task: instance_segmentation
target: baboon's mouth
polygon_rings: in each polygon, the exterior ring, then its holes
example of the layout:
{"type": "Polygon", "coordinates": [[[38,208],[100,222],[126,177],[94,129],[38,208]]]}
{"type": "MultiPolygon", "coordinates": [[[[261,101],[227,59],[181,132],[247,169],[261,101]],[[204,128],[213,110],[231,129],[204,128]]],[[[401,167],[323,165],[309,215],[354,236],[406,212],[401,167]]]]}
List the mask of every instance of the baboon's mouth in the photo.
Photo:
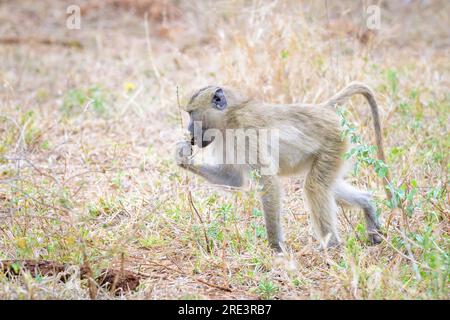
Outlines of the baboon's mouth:
{"type": "Polygon", "coordinates": [[[207,146],[213,142],[214,141],[214,137],[212,137],[212,139],[207,141],[207,140],[202,139],[201,146],[201,148],[203,148],[207,146]]]}
{"type": "Polygon", "coordinates": [[[191,140],[191,145],[196,145],[201,148],[205,148],[206,147],[214,141],[215,137],[212,137],[211,140],[205,140],[203,134],[201,139],[197,139],[196,137],[192,137],[191,140]]]}

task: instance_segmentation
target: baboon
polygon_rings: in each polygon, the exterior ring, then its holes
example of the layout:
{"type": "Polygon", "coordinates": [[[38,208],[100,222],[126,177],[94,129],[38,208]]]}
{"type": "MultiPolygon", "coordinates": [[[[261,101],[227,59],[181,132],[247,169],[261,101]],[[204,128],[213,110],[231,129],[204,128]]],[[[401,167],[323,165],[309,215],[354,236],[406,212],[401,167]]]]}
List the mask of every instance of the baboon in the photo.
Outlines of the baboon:
{"type": "MultiPolygon", "coordinates": [[[[322,248],[339,245],[339,237],[337,226],[337,203],[358,207],[363,210],[369,239],[373,245],[381,242],[380,227],[370,193],[358,190],[344,181],[344,154],[347,150],[348,140],[342,137],[340,119],[335,109],[339,105],[343,105],[352,95],[361,94],[366,98],[370,106],[375,130],[378,157],[384,161],[381,130],[377,104],[371,89],[363,83],[353,82],[325,102],[314,105],[310,104],[299,104],[277,105],[243,97],[234,90],[226,87],[210,86],[195,91],[183,107],[190,116],[188,131],[191,139],[177,142],[176,155],[178,163],[181,167],[201,176],[213,184],[241,187],[246,183],[247,172],[253,170],[260,173],[259,180],[261,200],[264,213],[268,241],[271,247],[277,251],[283,251],[284,241],[280,219],[282,189],[279,178],[306,171],[304,189],[310,213],[310,219],[313,231],[322,248]],[[257,149],[258,159],[256,163],[250,163],[247,156],[245,163],[221,162],[214,164],[195,164],[192,159],[192,145],[202,148],[220,143],[223,147],[213,151],[222,161],[229,145],[223,141],[229,139],[226,130],[253,130],[253,136],[258,136],[261,129],[278,130],[278,145],[273,148],[270,141],[262,148],[257,149]],[[269,174],[261,174],[263,163],[275,164],[276,170],[269,174]],[[273,156],[275,150],[277,157],[273,156]]],[[[254,151],[248,141],[244,144],[250,152],[254,151]]]]}

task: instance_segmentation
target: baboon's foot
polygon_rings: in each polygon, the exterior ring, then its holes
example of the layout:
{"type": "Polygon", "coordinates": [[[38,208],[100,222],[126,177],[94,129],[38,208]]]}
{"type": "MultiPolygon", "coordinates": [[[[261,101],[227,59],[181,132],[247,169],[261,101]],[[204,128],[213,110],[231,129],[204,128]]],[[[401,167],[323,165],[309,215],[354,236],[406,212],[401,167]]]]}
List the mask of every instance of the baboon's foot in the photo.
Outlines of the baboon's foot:
{"type": "Polygon", "coordinates": [[[277,254],[284,253],[285,250],[284,249],[285,246],[284,243],[280,242],[273,242],[275,243],[270,243],[270,245],[271,249],[275,251],[277,254]]]}
{"type": "Polygon", "coordinates": [[[330,250],[337,249],[339,248],[341,244],[339,240],[337,238],[333,237],[327,241],[322,242],[319,248],[320,251],[330,250]]]}
{"type": "Polygon", "coordinates": [[[379,232],[375,231],[371,232],[369,232],[368,235],[369,243],[372,245],[376,245],[382,242],[383,239],[382,238],[379,232]]]}

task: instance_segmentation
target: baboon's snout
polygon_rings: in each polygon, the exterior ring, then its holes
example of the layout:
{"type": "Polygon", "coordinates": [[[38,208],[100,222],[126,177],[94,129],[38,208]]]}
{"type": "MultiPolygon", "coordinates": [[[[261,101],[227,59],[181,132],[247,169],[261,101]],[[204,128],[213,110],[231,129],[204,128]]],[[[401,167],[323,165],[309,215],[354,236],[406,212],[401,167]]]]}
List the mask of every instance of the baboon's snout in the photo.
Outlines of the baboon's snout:
{"type": "Polygon", "coordinates": [[[192,145],[196,145],[201,148],[203,148],[209,145],[214,139],[206,140],[204,139],[205,131],[208,131],[201,125],[203,124],[199,121],[195,121],[195,127],[194,125],[194,121],[192,115],[187,129],[190,135],[191,146],[192,145]]]}
{"type": "Polygon", "coordinates": [[[192,119],[191,119],[189,123],[188,128],[187,127],[191,140],[191,145],[195,145],[195,141],[194,126],[192,119]]]}

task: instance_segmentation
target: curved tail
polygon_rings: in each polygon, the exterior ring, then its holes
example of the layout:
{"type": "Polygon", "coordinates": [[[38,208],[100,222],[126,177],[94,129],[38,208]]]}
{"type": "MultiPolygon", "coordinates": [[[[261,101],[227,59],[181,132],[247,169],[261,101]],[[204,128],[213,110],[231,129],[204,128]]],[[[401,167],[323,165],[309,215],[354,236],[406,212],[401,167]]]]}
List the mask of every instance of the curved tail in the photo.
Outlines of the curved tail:
{"type": "MultiPolygon", "coordinates": [[[[327,106],[334,107],[337,105],[341,105],[348,101],[352,96],[356,94],[360,94],[364,96],[367,100],[370,106],[371,110],[376,139],[377,149],[377,153],[378,159],[386,163],[383,146],[381,128],[378,109],[378,106],[374,97],[373,91],[366,85],[362,83],[356,82],[352,82],[343,89],[333,96],[327,101],[321,104],[321,106],[327,106]]],[[[391,199],[392,195],[388,188],[389,182],[389,174],[387,174],[383,182],[388,199],[391,199]]]]}
{"type": "Polygon", "coordinates": [[[384,150],[383,148],[382,135],[380,121],[379,117],[378,106],[374,97],[373,91],[366,85],[362,83],[356,82],[352,82],[343,89],[333,96],[328,100],[320,105],[325,106],[329,106],[333,107],[337,105],[341,105],[348,101],[352,96],[356,94],[360,94],[364,96],[367,100],[370,105],[375,133],[377,148],[377,155],[379,159],[385,162],[384,150]]]}

